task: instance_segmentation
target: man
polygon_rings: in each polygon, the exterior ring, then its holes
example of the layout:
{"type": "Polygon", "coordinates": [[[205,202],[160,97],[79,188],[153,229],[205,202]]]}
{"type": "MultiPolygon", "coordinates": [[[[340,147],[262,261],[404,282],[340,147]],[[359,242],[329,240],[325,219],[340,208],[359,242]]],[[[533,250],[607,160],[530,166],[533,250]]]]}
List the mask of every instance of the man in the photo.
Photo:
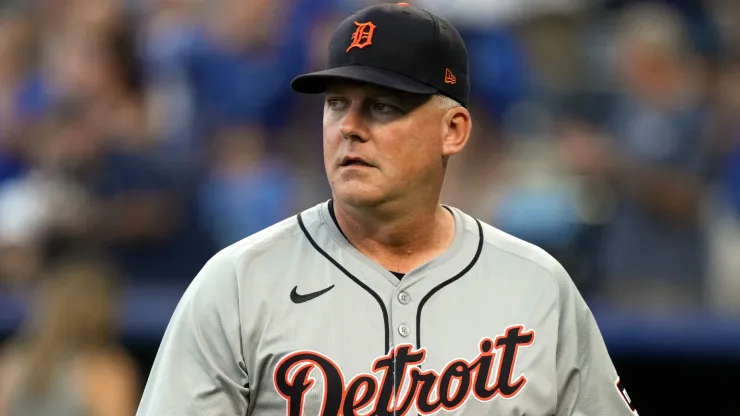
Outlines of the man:
{"type": "Polygon", "coordinates": [[[579,128],[564,139],[565,149],[575,170],[594,178],[593,182],[604,184],[605,191],[614,197],[613,215],[604,228],[598,256],[602,302],[652,313],[701,305],[704,300],[708,255],[705,207],[707,194],[708,161],[707,130],[708,112],[698,86],[697,74],[692,66],[693,54],[681,16],[668,6],[650,3],[639,3],[625,9],[619,16],[615,30],[614,67],[619,87],[604,127],[579,128]]]}
{"type": "Polygon", "coordinates": [[[471,133],[466,47],[456,30],[445,20],[405,4],[383,4],[363,9],[339,25],[330,44],[329,70],[297,77],[291,87],[301,93],[325,93],[324,128],[325,167],[332,190],[332,199],[247,238],[219,253],[205,266],[184,295],[168,327],[145,390],[138,415],[394,415],[446,413],[469,415],[636,415],[614,368],[592,316],[563,268],[540,249],[505,234],[452,207],[439,205],[447,158],[462,151],[471,133]]]}

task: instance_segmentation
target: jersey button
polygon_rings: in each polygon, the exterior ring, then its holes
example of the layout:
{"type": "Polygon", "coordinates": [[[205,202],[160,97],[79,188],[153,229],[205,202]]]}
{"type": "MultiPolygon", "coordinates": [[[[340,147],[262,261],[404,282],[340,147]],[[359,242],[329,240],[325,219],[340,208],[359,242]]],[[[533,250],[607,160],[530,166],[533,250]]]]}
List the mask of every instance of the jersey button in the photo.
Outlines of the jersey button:
{"type": "Polygon", "coordinates": [[[401,336],[406,337],[410,335],[410,329],[407,325],[403,324],[398,327],[398,331],[401,336]]]}
{"type": "Polygon", "coordinates": [[[398,299],[401,304],[405,305],[409,303],[411,299],[410,295],[408,293],[404,292],[400,292],[398,295],[398,299]]]}

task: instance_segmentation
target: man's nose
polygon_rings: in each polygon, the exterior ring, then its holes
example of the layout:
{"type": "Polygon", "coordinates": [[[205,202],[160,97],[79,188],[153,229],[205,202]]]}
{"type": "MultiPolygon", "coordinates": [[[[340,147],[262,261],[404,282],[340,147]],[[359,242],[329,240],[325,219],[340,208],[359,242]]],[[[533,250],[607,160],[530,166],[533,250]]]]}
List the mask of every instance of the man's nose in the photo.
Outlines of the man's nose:
{"type": "Polygon", "coordinates": [[[354,106],[345,114],[340,127],[340,133],[343,138],[350,140],[365,142],[369,139],[369,133],[364,115],[361,108],[354,106]]]}

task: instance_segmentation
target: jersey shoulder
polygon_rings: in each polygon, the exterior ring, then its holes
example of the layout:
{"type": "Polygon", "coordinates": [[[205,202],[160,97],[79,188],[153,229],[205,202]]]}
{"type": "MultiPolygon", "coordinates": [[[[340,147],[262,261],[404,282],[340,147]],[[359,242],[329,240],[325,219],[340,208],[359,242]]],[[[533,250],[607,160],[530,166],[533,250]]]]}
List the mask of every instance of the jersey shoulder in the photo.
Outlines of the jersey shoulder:
{"type": "Polygon", "coordinates": [[[570,278],[567,272],[560,262],[545,250],[534,244],[510,234],[492,225],[482,221],[476,220],[480,223],[483,240],[483,248],[489,253],[488,255],[499,259],[504,258],[521,265],[525,265],[532,270],[539,270],[543,272],[538,274],[555,281],[559,285],[568,284],[570,278]]]}
{"type": "Polygon", "coordinates": [[[286,254],[295,257],[300,255],[295,253],[294,249],[304,243],[297,216],[292,216],[270,226],[222,249],[210,258],[191,281],[182,296],[173,319],[192,319],[192,315],[199,319],[206,319],[222,313],[231,314],[243,304],[244,296],[256,290],[255,277],[263,277],[258,281],[269,286],[285,261],[286,254]]]}
{"type": "Polygon", "coordinates": [[[265,254],[278,251],[284,252],[288,250],[288,246],[298,238],[304,238],[297,219],[297,215],[293,215],[260,231],[245,237],[238,241],[222,249],[214,255],[211,261],[228,262],[236,267],[240,264],[247,260],[253,260],[265,254]]]}
{"type": "Polygon", "coordinates": [[[296,216],[294,215],[251,235],[245,237],[222,250],[224,256],[235,258],[264,251],[269,251],[287,240],[300,235],[301,233],[296,216]]]}
{"type": "Polygon", "coordinates": [[[276,253],[281,250],[287,250],[286,244],[290,244],[292,237],[299,237],[300,230],[295,216],[285,219],[221,249],[205,262],[198,273],[191,281],[185,296],[194,296],[216,300],[223,297],[226,292],[232,291],[239,285],[238,281],[242,279],[244,267],[265,254],[276,253]]]}
{"type": "Polygon", "coordinates": [[[222,269],[228,265],[237,275],[243,276],[256,269],[262,269],[261,265],[271,269],[284,258],[287,253],[294,253],[298,250],[305,249],[306,241],[305,228],[314,229],[323,225],[321,211],[325,202],[308,208],[297,214],[287,218],[251,235],[247,236],[236,242],[222,249],[211,258],[206,265],[217,264],[222,269]]]}
{"type": "Polygon", "coordinates": [[[534,244],[505,232],[492,225],[482,222],[481,224],[483,229],[484,243],[497,250],[508,253],[511,255],[526,259],[539,266],[548,270],[553,271],[561,266],[559,262],[550,254],[542,248],[534,244]]]}

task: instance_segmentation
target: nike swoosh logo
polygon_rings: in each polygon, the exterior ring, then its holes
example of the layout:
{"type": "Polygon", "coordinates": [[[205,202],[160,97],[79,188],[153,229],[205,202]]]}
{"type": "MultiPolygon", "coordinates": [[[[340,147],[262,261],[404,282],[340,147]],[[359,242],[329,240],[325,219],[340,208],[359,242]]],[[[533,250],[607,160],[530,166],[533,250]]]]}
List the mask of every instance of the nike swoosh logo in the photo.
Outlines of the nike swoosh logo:
{"type": "Polygon", "coordinates": [[[316,298],[328,292],[334,288],[334,284],[324,289],[316,292],[305,294],[297,294],[297,286],[293,288],[290,294],[290,298],[293,303],[298,304],[306,302],[316,298]]]}

